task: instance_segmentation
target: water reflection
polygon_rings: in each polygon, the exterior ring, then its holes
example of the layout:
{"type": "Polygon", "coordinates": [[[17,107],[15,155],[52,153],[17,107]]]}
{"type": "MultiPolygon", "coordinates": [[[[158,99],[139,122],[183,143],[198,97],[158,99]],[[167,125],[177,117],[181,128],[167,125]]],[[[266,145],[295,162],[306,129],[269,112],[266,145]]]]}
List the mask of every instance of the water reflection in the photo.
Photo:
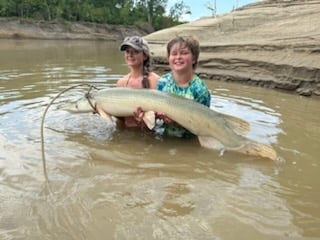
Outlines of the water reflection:
{"type": "Polygon", "coordinates": [[[248,137],[265,143],[272,144],[285,161],[276,163],[234,153],[225,153],[221,158],[217,152],[201,148],[196,140],[185,141],[169,138],[160,138],[150,133],[137,130],[118,130],[95,114],[71,114],[58,110],[57,106],[64,101],[75,100],[87,91],[87,87],[80,87],[65,93],[51,106],[45,121],[45,135],[46,155],[50,190],[46,186],[42,170],[41,155],[40,122],[47,104],[61,91],[76,84],[87,83],[102,87],[112,84],[127,71],[116,43],[93,42],[35,41],[1,41],[0,48],[0,150],[0,239],[105,239],[156,239],[314,239],[319,237],[320,214],[318,199],[320,199],[318,150],[320,130],[318,122],[320,115],[317,99],[303,98],[267,89],[220,82],[206,82],[212,91],[212,109],[246,119],[252,125],[248,137]]]}
{"type": "Polygon", "coordinates": [[[248,133],[248,137],[257,141],[262,142],[268,144],[277,144],[277,137],[282,131],[279,127],[281,123],[281,117],[279,113],[274,109],[264,106],[261,100],[252,99],[245,97],[234,96],[230,95],[223,94],[221,95],[213,95],[212,100],[212,109],[224,113],[240,117],[240,118],[250,122],[251,131],[248,133]]]}

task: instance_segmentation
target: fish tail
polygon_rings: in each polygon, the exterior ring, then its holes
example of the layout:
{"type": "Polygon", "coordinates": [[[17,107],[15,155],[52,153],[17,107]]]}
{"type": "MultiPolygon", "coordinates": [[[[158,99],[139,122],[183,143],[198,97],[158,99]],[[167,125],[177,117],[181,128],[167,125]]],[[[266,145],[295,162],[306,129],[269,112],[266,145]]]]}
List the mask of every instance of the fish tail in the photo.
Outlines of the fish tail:
{"type": "Polygon", "coordinates": [[[239,149],[237,150],[240,152],[249,155],[253,156],[257,156],[270,159],[275,161],[278,158],[277,155],[276,151],[270,146],[266,145],[262,143],[256,142],[249,142],[239,149]]]}

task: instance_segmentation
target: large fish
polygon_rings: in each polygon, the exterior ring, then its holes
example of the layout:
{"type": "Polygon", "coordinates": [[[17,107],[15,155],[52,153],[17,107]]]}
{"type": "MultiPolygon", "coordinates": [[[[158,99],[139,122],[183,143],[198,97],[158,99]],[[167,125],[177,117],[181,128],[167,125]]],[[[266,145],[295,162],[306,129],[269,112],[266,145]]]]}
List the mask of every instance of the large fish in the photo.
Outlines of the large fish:
{"type": "MultiPolygon", "coordinates": [[[[253,156],[257,156],[274,160],[278,159],[275,151],[272,147],[249,139],[243,136],[248,130],[249,124],[242,119],[219,113],[207,107],[192,100],[186,98],[163,92],[157,90],[114,87],[93,92],[75,103],[63,106],[62,109],[70,112],[79,113],[92,112],[97,111],[101,116],[111,119],[111,116],[120,117],[132,116],[134,111],[139,107],[146,113],[154,112],[163,113],[176,122],[194,134],[198,136],[201,146],[222,151],[233,151],[242,153],[253,156]]],[[[152,125],[148,119],[148,125],[152,125]]],[[[150,118],[149,114],[145,115],[150,118]]]]}

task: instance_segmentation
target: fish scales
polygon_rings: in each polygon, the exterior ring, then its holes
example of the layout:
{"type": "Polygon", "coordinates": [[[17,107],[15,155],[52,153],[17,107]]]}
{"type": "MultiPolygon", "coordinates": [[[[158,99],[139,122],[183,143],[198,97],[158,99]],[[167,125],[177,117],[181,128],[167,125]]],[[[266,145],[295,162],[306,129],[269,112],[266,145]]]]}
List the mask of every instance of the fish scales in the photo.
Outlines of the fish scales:
{"type": "MultiPolygon", "coordinates": [[[[144,112],[151,111],[163,113],[176,122],[187,129],[194,134],[198,136],[200,143],[203,147],[219,150],[227,150],[239,152],[250,155],[263,157],[275,160],[277,156],[276,152],[270,146],[257,142],[251,140],[236,132],[231,123],[236,119],[235,117],[229,118],[227,115],[219,113],[193,100],[152,89],[139,89],[116,87],[118,88],[109,88],[92,93],[90,99],[83,99],[74,104],[64,108],[71,112],[92,112],[93,110],[89,102],[90,101],[105,113],[117,117],[123,117],[132,116],[134,111],[140,106],[144,112]]],[[[238,119],[240,123],[245,121],[238,119]]]]}

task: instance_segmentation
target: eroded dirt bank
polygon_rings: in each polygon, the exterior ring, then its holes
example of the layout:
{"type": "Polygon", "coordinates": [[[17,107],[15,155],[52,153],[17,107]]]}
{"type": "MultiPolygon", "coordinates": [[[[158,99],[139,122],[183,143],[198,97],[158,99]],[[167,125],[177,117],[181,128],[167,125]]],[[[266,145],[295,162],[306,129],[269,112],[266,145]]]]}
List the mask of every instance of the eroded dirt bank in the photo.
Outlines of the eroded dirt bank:
{"type": "Polygon", "coordinates": [[[213,18],[204,18],[193,22],[150,34],[146,37],[150,44],[155,56],[156,69],[167,69],[167,63],[164,49],[166,42],[176,35],[193,35],[197,36],[201,44],[200,62],[197,71],[200,75],[210,79],[232,81],[290,91],[306,96],[320,95],[320,29],[319,24],[320,0],[265,0],[254,4],[250,4],[231,13],[213,18]]]}

